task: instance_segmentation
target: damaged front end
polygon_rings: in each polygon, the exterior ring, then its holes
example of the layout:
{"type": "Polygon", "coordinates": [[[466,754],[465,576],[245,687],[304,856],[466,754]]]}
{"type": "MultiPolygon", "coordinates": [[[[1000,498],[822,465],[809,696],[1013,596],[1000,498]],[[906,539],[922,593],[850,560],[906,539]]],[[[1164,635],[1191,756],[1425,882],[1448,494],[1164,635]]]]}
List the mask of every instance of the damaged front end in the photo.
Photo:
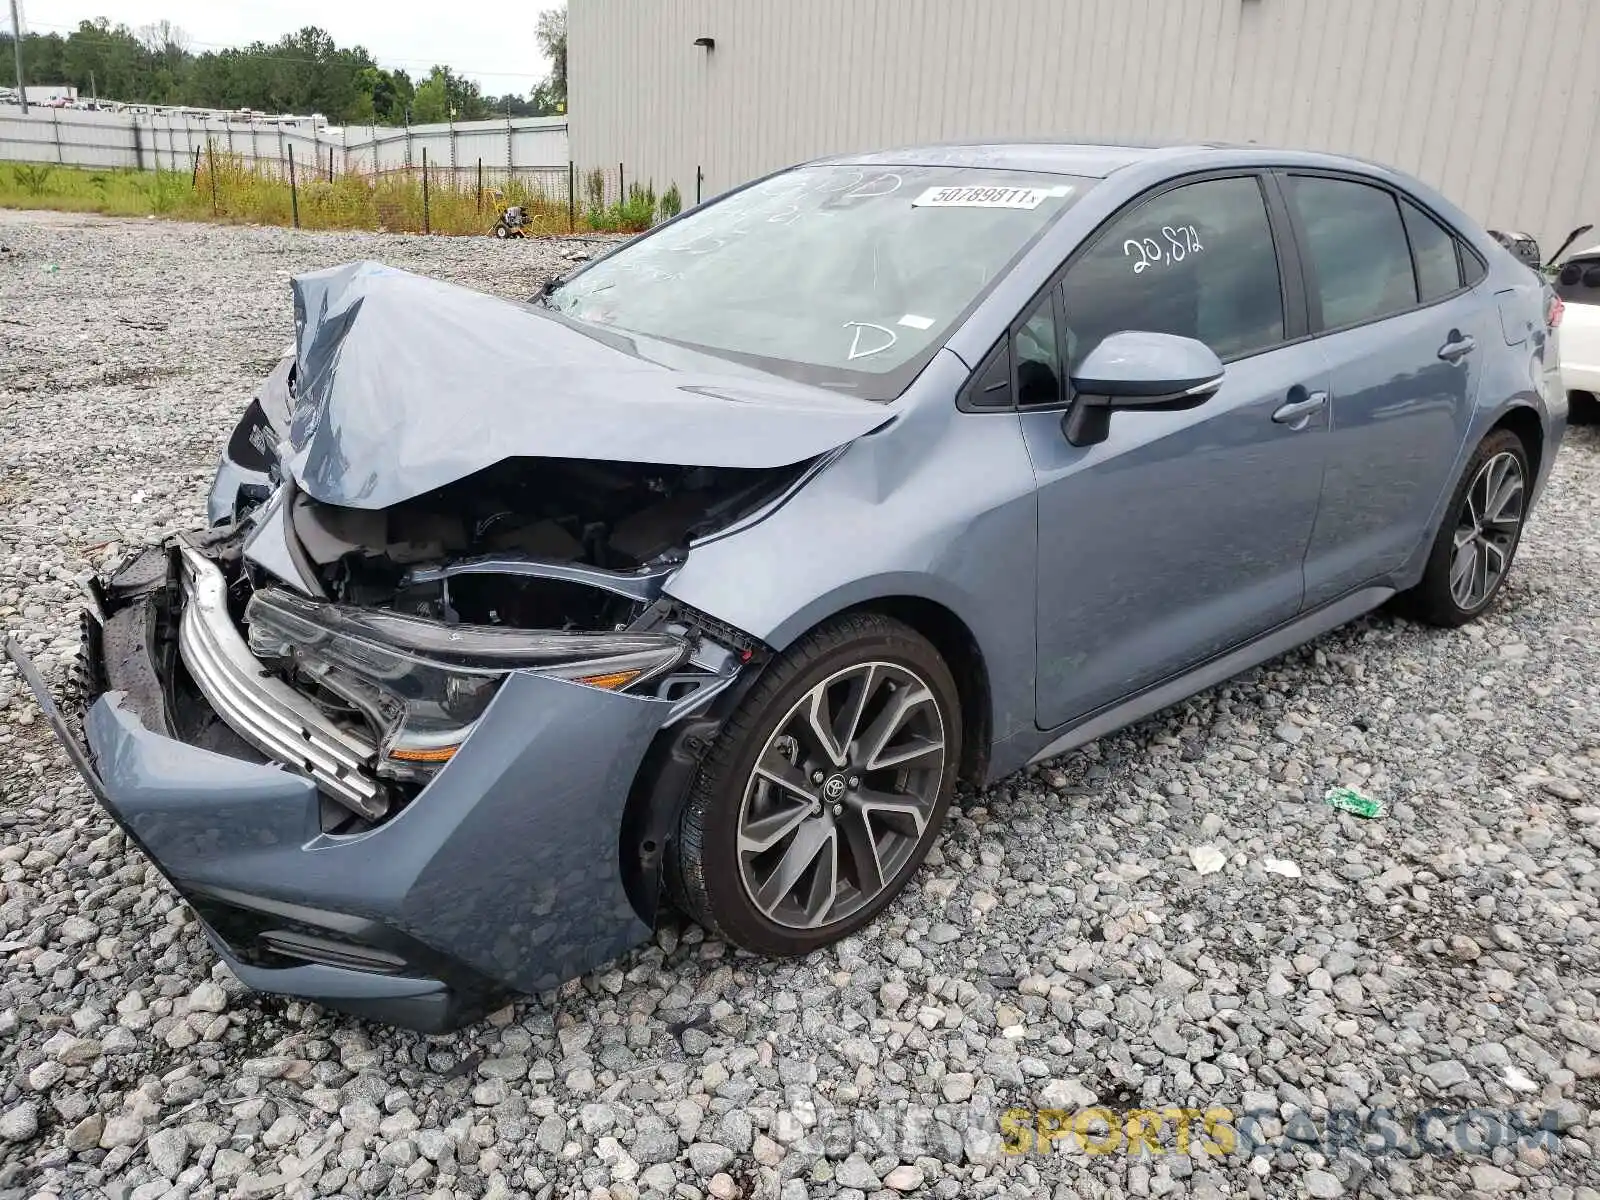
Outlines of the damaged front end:
{"type": "Polygon", "coordinates": [[[352,814],[344,829],[383,820],[404,807],[466,740],[510,673],[525,671],[587,687],[665,701],[673,719],[701,706],[727,684],[756,647],[738,638],[715,639],[663,598],[663,589],[693,541],[750,516],[790,488],[805,468],[735,471],[550,460],[506,462],[386,510],[370,511],[323,504],[282,479],[269,499],[208,534],[208,552],[187,544],[177,550],[185,597],[181,644],[184,666],[222,718],[259,750],[302,771],[352,814]],[[238,677],[253,674],[273,696],[270,715],[241,695],[238,677]]]}
{"type": "Polygon", "coordinates": [[[523,557],[390,563],[370,552],[317,567],[324,594],[313,598],[252,562],[245,549],[260,531],[255,515],[141,551],[94,587],[95,602],[85,615],[86,755],[72,730],[60,728],[95,794],[192,904],[220,953],[245,983],[399,1024],[441,1030],[474,1018],[508,992],[544,990],[605,961],[648,936],[654,917],[662,814],[672,808],[643,768],[697,742],[714,701],[761,649],[661,597],[662,567],[623,573],[523,557]],[[550,618],[552,629],[516,623],[550,618]]]}
{"type": "Polygon", "coordinates": [[[698,542],[728,536],[781,505],[851,439],[884,419],[867,409],[752,380],[679,375],[588,339],[528,310],[393,272],[360,266],[296,280],[297,351],[272,373],[228,445],[209,502],[210,527],[141,551],[97,583],[85,624],[85,747],[60,716],[23,655],[9,647],[99,800],[190,901],[217,949],[246,984],[421,1029],[445,1029],[473,1018],[508,991],[541,991],[594,967],[650,935],[664,841],[697,760],[765,648],[669,598],[664,587],[698,542]],[[441,390],[466,358],[489,355],[482,326],[495,346],[521,346],[473,370],[481,388],[509,384],[545,360],[543,419],[530,420],[514,401],[450,412],[441,390]],[[610,370],[617,402],[597,402],[594,379],[610,370]],[[655,404],[670,420],[640,423],[655,404]],[[427,312],[423,327],[398,312],[427,312]]]}

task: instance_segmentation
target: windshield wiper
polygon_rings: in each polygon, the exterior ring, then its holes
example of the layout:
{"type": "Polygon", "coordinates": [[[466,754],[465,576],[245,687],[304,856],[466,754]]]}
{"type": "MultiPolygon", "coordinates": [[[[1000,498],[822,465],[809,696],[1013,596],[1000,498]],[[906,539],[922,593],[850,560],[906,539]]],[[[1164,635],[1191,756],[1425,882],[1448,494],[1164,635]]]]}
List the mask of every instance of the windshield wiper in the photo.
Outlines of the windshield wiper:
{"type": "Polygon", "coordinates": [[[565,280],[559,277],[553,277],[548,279],[542,284],[538,293],[529,298],[528,302],[537,306],[548,307],[550,297],[564,284],[565,280]]]}

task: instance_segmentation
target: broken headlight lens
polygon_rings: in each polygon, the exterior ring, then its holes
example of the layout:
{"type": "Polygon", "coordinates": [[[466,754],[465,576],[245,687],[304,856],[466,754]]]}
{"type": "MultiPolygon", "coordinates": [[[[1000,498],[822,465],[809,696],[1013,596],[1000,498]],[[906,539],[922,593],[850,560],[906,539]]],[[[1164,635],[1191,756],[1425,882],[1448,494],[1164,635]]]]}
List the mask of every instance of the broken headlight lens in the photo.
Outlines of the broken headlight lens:
{"type": "Polygon", "coordinates": [[[380,774],[419,780],[454,755],[484,711],[508,672],[526,670],[605,690],[628,691],[659,677],[684,661],[689,649],[682,639],[663,634],[532,631],[494,626],[452,625],[393,613],[309,600],[278,589],[255,592],[244,611],[251,651],[265,662],[286,667],[356,709],[381,736],[380,774]]]}

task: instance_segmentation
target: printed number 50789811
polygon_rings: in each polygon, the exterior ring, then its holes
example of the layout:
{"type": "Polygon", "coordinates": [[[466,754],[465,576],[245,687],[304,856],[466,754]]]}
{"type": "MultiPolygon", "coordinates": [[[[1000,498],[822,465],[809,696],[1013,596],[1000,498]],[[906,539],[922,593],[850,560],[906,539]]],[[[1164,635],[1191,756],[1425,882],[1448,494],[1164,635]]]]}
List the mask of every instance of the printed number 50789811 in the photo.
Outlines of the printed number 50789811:
{"type": "Polygon", "coordinates": [[[1172,265],[1204,250],[1198,231],[1193,225],[1163,226],[1159,238],[1152,236],[1126,239],[1123,244],[1124,257],[1139,256],[1133,265],[1133,272],[1138,275],[1151,266],[1172,265]]]}

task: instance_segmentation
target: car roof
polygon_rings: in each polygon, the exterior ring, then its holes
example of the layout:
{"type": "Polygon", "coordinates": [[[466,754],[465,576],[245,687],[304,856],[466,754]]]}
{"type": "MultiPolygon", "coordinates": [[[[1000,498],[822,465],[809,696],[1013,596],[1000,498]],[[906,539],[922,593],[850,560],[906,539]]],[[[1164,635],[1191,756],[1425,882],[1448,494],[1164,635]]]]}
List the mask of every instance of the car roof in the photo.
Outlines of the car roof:
{"type": "Polygon", "coordinates": [[[819,159],[819,163],[860,166],[951,166],[1064,174],[1101,178],[1132,165],[1164,159],[1183,159],[1186,168],[1202,166],[1209,153],[1235,160],[1242,154],[1264,161],[1279,159],[1299,165],[1319,165],[1335,168],[1382,169],[1382,165],[1347,156],[1210,140],[1194,140],[1159,142],[1038,139],[1009,139],[917,145],[819,159]]]}
{"type": "Polygon", "coordinates": [[[842,165],[885,166],[937,165],[1026,171],[1100,177],[1144,159],[1172,151],[1211,148],[1215,143],[1145,144],[1122,142],[1019,140],[985,142],[959,142],[917,145],[863,153],[834,156],[820,161],[842,165]]]}

